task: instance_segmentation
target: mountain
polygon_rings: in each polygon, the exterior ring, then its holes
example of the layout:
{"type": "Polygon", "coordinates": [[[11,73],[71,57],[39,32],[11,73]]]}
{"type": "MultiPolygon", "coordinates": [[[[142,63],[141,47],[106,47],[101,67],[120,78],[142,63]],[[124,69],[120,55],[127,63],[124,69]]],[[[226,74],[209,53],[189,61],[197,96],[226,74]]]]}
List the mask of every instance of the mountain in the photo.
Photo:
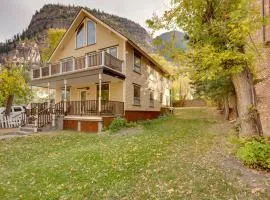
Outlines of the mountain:
{"type": "MultiPolygon", "coordinates": [[[[82,7],[76,6],[69,6],[50,4],[45,5],[45,6],[35,13],[28,27],[25,32],[26,36],[31,37],[35,36],[37,33],[41,32],[50,28],[63,28],[67,29],[69,27],[76,15],[82,7]]],[[[83,8],[89,12],[97,18],[104,22],[122,34],[135,42],[148,49],[151,44],[151,38],[147,31],[137,23],[125,18],[103,12],[96,9],[92,9],[85,7],[83,8]]]]}
{"type": "Polygon", "coordinates": [[[157,43],[156,48],[160,49],[164,48],[165,45],[169,43],[173,43],[175,48],[179,48],[183,50],[185,50],[187,47],[187,41],[185,37],[185,33],[178,31],[169,31],[171,32],[167,32],[160,35],[155,38],[154,39],[154,43],[157,43]]]}
{"type": "MultiPolygon", "coordinates": [[[[47,39],[47,31],[51,28],[66,29],[69,27],[76,15],[82,7],[76,6],[69,6],[57,4],[46,4],[38,11],[33,15],[29,25],[21,34],[16,34],[13,38],[9,40],[4,44],[0,44],[0,62],[4,60],[7,62],[31,62],[31,56],[35,50],[36,51],[38,46],[38,51],[34,53],[35,55],[38,53],[40,54],[43,48],[48,46],[47,39]],[[18,55],[18,51],[20,51],[20,55],[18,55]],[[31,45],[33,47],[31,50],[31,45]]],[[[128,19],[111,14],[95,9],[84,7],[84,9],[128,38],[143,48],[150,52],[153,50],[152,45],[152,39],[145,29],[138,24],[128,19]]],[[[35,57],[35,62],[39,62],[41,58],[35,57]]]]}

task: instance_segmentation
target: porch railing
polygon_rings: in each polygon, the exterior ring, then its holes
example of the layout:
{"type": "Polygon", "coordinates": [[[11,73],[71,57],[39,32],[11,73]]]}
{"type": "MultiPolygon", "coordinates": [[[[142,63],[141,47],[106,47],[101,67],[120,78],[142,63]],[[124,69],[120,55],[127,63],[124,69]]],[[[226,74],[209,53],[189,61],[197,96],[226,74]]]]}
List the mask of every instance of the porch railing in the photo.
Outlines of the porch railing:
{"type": "Polygon", "coordinates": [[[123,102],[115,101],[110,101],[102,100],[101,103],[101,115],[108,115],[123,116],[124,114],[124,104],[123,102]]]}
{"type": "Polygon", "coordinates": [[[53,117],[54,109],[53,107],[48,107],[50,108],[47,108],[39,112],[37,116],[37,127],[40,128],[44,127],[50,123],[51,123],[53,117]]]}
{"type": "Polygon", "coordinates": [[[38,128],[42,128],[51,123],[53,119],[53,116],[67,115],[92,116],[124,116],[124,102],[101,100],[101,109],[99,110],[99,100],[88,100],[86,101],[72,101],[66,102],[66,113],[65,110],[65,105],[64,101],[59,102],[49,107],[48,108],[47,103],[34,103],[31,105],[32,109],[28,109],[24,112],[16,116],[11,119],[7,118],[0,119],[0,127],[13,127],[24,126],[28,124],[33,124],[38,128]]]}
{"type": "Polygon", "coordinates": [[[62,73],[73,71],[73,59],[75,58],[68,58],[66,59],[62,61],[61,60],[62,68],[62,73]]]}
{"type": "Polygon", "coordinates": [[[50,68],[51,66],[51,75],[60,74],[60,63],[53,63],[55,64],[51,64],[50,68]]]}
{"type": "Polygon", "coordinates": [[[99,104],[98,100],[88,100],[86,101],[73,101],[67,102],[67,110],[66,114],[69,115],[91,116],[102,115],[106,115],[123,116],[124,114],[124,104],[123,102],[115,101],[110,101],[102,100],[101,103],[101,111],[99,114],[99,104]]]}
{"type": "Polygon", "coordinates": [[[39,69],[33,69],[32,74],[32,79],[36,79],[48,77],[55,75],[65,74],[66,73],[84,69],[86,69],[97,66],[105,66],[120,72],[124,72],[123,71],[122,67],[123,61],[115,57],[108,53],[103,51],[104,52],[99,52],[95,53],[87,54],[85,56],[74,58],[76,57],[72,57],[66,58],[64,59],[59,62],[50,64],[48,62],[47,66],[38,68],[39,69]]]}
{"type": "Polygon", "coordinates": [[[30,108],[28,112],[30,112],[31,115],[35,115],[37,111],[38,112],[39,112],[43,110],[48,107],[48,103],[46,102],[42,103],[32,103],[30,104],[30,108]]]}
{"type": "Polygon", "coordinates": [[[118,59],[110,54],[105,52],[105,66],[106,66],[115,70],[122,72],[122,61],[118,59]]]}
{"type": "Polygon", "coordinates": [[[86,101],[73,101],[67,102],[67,115],[97,115],[98,113],[98,101],[94,100],[90,100],[86,101]]]}
{"type": "Polygon", "coordinates": [[[64,115],[64,101],[59,101],[61,102],[56,103],[54,109],[56,116],[64,115]]]}

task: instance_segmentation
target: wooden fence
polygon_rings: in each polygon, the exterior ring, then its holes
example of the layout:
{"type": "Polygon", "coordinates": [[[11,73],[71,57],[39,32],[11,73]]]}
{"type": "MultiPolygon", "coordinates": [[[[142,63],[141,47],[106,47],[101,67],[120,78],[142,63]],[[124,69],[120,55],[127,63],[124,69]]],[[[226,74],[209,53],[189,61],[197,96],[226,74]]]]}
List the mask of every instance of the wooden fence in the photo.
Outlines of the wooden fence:
{"type": "Polygon", "coordinates": [[[25,113],[22,113],[18,115],[13,117],[9,116],[4,116],[6,115],[0,116],[0,128],[17,128],[19,127],[24,123],[25,119],[25,113]]]}

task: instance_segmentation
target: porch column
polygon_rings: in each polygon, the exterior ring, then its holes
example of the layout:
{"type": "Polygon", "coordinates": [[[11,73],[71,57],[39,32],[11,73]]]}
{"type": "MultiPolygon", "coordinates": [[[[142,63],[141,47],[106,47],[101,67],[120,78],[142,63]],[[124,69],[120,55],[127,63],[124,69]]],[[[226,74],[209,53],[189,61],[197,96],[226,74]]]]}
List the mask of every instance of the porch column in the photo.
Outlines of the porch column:
{"type": "Polygon", "coordinates": [[[73,56],[72,61],[72,71],[75,71],[75,66],[76,62],[75,64],[75,58],[73,56]]]}
{"type": "Polygon", "coordinates": [[[98,98],[99,96],[98,101],[98,107],[99,115],[101,115],[101,102],[102,94],[101,96],[102,92],[101,94],[102,84],[102,73],[103,72],[99,71],[99,91],[98,98]]]}
{"type": "Polygon", "coordinates": [[[66,113],[67,109],[67,81],[65,78],[64,83],[64,113],[66,113]]]}
{"type": "Polygon", "coordinates": [[[51,64],[48,64],[49,70],[49,76],[51,76],[51,64]]]}
{"type": "Polygon", "coordinates": [[[47,103],[48,109],[50,106],[50,82],[48,82],[47,85],[47,92],[48,96],[47,103]]]}
{"type": "Polygon", "coordinates": [[[105,51],[102,51],[102,55],[101,53],[102,57],[102,61],[101,65],[104,66],[105,66],[105,51]]]}
{"type": "Polygon", "coordinates": [[[87,68],[88,66],[88,55],[86,53],[85,58],[85,66],[83,67],[87,68]]]}

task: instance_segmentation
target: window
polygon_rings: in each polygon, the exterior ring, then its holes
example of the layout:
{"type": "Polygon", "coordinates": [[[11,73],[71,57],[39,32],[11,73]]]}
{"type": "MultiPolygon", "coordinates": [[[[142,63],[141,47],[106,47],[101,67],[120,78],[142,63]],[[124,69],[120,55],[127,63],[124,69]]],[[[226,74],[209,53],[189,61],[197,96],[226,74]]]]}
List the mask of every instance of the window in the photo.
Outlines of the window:
{"type": "Polygon", "coordinates": [[[135,84],[134,85],[134,105],[140,105],[140,86],[135,84]]]}
{"type": "MultiPolygon", "coordinates": [[[[109,84],[102,84],[101,89],[101,100],[107,100],[108,102],[109,98],[109,84]]],[[[99,99],[99,86],[97,83],[97,91],[96,89],[97,93],[97,99],[99,99]]]]}
{"type": "Polygon", "coordinates": [[[149,105],[150,107],[154,107],[154,92],[152,91],[150,91],[150,95],[149,98],[150,96],[149,101],[149,105]]]}
{"type": "MultiPolygon", "coordinates": [[[[70,88],[67,88],[66,93],[67,94],[66,99],[68,101],[70,101],[70,88]]],[[[61,100],[64,101],[65,93],[65,89],[63,88],[61,92],[61,100]]]]}
{"type": "Polygon", "coordinates": [[[81,24],[77,32],[76,39],[76,48],[80,48],[83,47],[84,43],[84,35],[83,31],[84,27],[84,24],[81,24]]]}
{"type": "Polygon", "coordinates": [[[163,102],[163,93],[160,93],[160,104],[164,103],[163,102]]]}
{"type": "Polygon", "coordinates": [[[87,44],[90,45],[95,44],[96,42],[96,29],[95,24],[94,22],[89,20],[87,23],[87,44]]]}
{"type": "Polygon", "coordinates": [[[113,48],[109,48],[109,52],[108,53],[117,58],[117,47],[111,47],[113,48]]]}
{"type": "Polygon", "coordinates": [[[14,107],[14,112],[21,112],[22,111],[21,107],[14,107]]]}
{"type": "Polygon", "coordinates": [[[134,53],[134,71],[140,73],[141,73],[141,56],[136,53],[134,53]]]}

